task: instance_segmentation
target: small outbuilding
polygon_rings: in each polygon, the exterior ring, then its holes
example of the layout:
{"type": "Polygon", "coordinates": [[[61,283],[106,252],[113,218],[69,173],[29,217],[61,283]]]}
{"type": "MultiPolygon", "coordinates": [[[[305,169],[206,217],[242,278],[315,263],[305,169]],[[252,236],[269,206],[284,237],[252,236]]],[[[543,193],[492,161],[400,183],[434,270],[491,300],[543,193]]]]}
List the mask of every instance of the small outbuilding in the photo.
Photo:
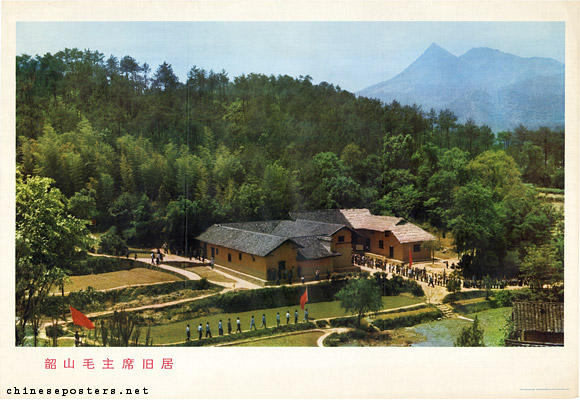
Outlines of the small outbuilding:
{"type": "Polygon", "coordinates": [[[512,337],[506,341],[506,346],[513,347],[531,347],[564,346],[564,304],[556,302],[516,302],[513,304],[512,317],[514,325],[514,331],[512,337]]]}

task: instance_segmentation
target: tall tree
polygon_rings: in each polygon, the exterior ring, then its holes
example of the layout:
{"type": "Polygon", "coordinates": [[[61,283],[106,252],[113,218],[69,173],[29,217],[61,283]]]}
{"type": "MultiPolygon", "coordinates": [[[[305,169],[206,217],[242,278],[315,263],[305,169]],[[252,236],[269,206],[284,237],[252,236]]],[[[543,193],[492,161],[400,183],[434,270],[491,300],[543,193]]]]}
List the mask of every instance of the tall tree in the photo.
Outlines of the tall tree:
{"type": "Polygon", "coordinates": [[[55,285],[60,285],[66,277],[66,269],[83,254],[89,243],[88,233],[85,222],[70,215],[67,211],[67,200],[58,189],[51,186],[53,181],[47,178],[35,177],[23,177],[17,172],[16,185],[16,228],[15,233],[16,243],[16,311],[17,315],[16,344],[21,346],[24,342],[27,323],[32,323],[35,342],[38,335],[39,308],[55,285]]]}

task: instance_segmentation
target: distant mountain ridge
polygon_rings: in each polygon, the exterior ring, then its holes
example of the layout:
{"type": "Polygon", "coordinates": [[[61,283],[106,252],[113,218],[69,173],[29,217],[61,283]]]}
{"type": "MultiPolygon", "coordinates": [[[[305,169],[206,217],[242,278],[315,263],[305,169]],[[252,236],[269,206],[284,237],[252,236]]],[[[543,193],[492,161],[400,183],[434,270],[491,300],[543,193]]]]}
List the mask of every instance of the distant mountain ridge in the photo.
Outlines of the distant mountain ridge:
{"type": "Polygon", "coordinates": [[[536,57],[526,58],[484,47],[473,48],[460,56],[455,56],[439,46],[433,43],[422,55],[397,76],[359,91],[357,95],[372,98],[377,98],[387,103],[394,101],[407,105],[418,104],[427,112],[431,109],[440,110],[448,108],[456,114],[461,123],[470,118],[480,125],[487,124],[494,131],[511,130],[520,124],[532,129],[542,126],[555,127],[564,125],[564,64],[553,59],[536,57]]]}

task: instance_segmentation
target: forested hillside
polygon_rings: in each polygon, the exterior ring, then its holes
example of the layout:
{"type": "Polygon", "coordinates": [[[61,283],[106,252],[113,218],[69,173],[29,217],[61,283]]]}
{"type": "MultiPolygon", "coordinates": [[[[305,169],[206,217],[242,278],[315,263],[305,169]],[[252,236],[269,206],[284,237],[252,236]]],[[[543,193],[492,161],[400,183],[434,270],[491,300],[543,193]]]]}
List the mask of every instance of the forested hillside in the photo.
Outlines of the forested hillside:
{"type": "Polygon", "coordinates": [[[477,126],[471,121],[459,125],[452,109],[437,113],[395,103],[387,104],[360,97],[327,83],[313,84],[310,77],[269,76],[252,74],[230,78],[225,71],[215,72],[192,66],[186,82],[180,82],[167,62],[153,70],[129,56],[107,58],[97,51],[66,49],[55,54],[17,56],[17,162],[20,174],[50,177],[67,198],[69,213],[94,222],[92,230],[133,245],[159,246],[165,241],[176,251],[190,250],[195,236],[215,222],[286,218],[290,210],[365,207],[376,213],[400,216],[432,227],[433,232],[453,231],[468,273],[516,274],[533,250],[563,255],[563,231],[555,228],[560,218],[550,205],[540,200],[533,186],[564,188],[564,132],[547,129],[527,130],[525,121],[513,132],[501,132],[496,139],[488,126],[477,126]]]}

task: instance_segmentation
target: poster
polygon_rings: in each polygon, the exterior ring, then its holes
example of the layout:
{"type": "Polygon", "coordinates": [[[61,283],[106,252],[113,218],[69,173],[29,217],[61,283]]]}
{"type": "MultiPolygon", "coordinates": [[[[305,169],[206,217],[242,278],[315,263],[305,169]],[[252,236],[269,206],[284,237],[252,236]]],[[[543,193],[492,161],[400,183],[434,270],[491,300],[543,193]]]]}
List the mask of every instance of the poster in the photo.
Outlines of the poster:
{"type": "MultiPolygon", "coordinates": [[[[1,278],[0,398],[376,398],[572,398],[578,395],[578,206],[578,53],[579,45],[578,4],[571,2],[487,2],[469,3],[447,2],[315,2],[178,2],[6,2],[2,3],[2,127],[0,199],[5,223],[0,235],[5,255],[1,278]],[[18,40],[18,23],[63,21],[88,22],[164,21],[168,31],[186,21],[212,22],[286,24],[323,21],[340,23],[356,21],[368,22],[423,21],[446,22],[556,21],[565,23],[566,123],[566,233],[565,278],[566,282],[565,319],[566,345],[562,348],[398,348],[388,347],[366,348],[154,348],[20,348],[14,346],[14,236],[15,116],[15,59],[18,40]],[[31,395],[24,388],[45,389],[45,394],[31,395]],[[121,368],[125,359],[135,360],[133,369],[121,368]],[[55,360],[56,369],[47,368],[47,360],[55,360]],[[87,367],[85,359],[94,359],[94,368],[87,367]]],[[[232,71],[230,77],[253,71],[232,71]]],[[[400,40],[414,40],[412,34],[400,40]]]]}

